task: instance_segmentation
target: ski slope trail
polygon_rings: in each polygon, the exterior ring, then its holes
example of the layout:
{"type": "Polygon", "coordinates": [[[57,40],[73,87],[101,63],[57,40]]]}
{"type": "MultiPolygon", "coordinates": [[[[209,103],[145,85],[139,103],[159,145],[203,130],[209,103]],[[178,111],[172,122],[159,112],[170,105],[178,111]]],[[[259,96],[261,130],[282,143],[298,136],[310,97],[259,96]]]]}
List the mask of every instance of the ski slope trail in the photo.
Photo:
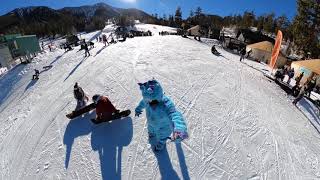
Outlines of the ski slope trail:
{"type": "Polygon", "coordinates": [[[62,50],[40,54],[33,63],[19,66],[9,72],[0,79],[0,179],[214,179],[320,179],[320,135],[301,112],[294,107],[284,92],[257,71],[240,62],[238,56],[217,48],[223,56],[213,56],[208,45],[194,40],[177,36],[154,36],[150,37],[138,37],[105,47],[97,42],[89,57],[84,59],[84,51],[78,51],[79,47],[66,53],[62,50]],[[91,98],[95,94],[107,95],[117,108],[133,110],[142,98],[137,83],[156,78],[162,85],[166,94],[173,100],[186,119],[190,138],[179,144],[168,142],[165,150],[155,155],[148,144],[145,113],[139,117],[133,116],[117,121],[95,125],[89,121],[96,114],[93,112],[73,120],[69,120],[64,116],[77,106],[73,96],[73,86],[76,81],[91,98]],[[50,69],[41,72],[39,81],[31,81],[34,68],[40,69],[47,65],[53,65],[50,69]]]}

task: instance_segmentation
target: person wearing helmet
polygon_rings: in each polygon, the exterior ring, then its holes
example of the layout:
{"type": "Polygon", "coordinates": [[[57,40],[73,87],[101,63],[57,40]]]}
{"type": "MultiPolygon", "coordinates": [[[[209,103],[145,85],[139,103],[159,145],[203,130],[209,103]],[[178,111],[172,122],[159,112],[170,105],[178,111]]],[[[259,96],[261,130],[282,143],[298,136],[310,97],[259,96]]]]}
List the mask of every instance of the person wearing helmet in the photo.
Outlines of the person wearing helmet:
{"type": "Polygon", "coordinates": [[[77,103],[76,110],[81,108],[87,105],[86,104],[86,103],[89,99],[86,95],[83,90],[78,84],[77,81],[74,86],[74,92],[73,90],[74,96],[74,97],[77,101],[77,103]]]}
{"type": "Polygon", "coordinates": [[[111,119],[113,114],[120,112],[118,111],[107,97],[102,95],[97,94],[93,96],[92,99],[96,106],[96,119],[92,121],[100,122],[109,119],[111,119]]]}

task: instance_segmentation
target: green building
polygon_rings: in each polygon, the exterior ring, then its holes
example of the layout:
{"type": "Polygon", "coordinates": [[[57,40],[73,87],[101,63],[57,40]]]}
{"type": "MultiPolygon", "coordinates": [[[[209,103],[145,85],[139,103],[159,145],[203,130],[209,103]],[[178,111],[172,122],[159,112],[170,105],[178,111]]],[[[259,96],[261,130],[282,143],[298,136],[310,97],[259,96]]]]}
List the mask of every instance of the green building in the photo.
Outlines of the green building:
{"type": "Polygon", "coordinates": [[[4,66],[9,67],[18,57],[22,61],[23,59],[28,62],[30,62],[32,58],[36,55],[36,53],[41,51],[39,44],[38,38],[34,35],[28,35],[22,36],[19,34],[12,34],[8,35],[1,35],[0,38],[0,60],[1,66],[4,66]]]}

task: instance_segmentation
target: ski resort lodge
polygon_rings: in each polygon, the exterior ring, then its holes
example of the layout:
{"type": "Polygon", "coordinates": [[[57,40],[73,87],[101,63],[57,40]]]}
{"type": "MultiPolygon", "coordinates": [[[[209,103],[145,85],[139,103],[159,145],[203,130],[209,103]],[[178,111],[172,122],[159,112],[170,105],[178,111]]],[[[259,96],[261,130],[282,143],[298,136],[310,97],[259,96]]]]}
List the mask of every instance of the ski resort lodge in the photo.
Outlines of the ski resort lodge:
{"type": "Polygon", "coordinates": [[[21,62],[25,61],[28,62],[32,59],[31,58],[35,56],[35,53],[39,52],[40,50],[39,42],[36,36],[37,35],[26,35],[22,36],[19,34],[13,34],[9,35],[0,35],[0,61],[1,67],[9,67],[14,64],[16,59],[20,58],[21,62]]]}

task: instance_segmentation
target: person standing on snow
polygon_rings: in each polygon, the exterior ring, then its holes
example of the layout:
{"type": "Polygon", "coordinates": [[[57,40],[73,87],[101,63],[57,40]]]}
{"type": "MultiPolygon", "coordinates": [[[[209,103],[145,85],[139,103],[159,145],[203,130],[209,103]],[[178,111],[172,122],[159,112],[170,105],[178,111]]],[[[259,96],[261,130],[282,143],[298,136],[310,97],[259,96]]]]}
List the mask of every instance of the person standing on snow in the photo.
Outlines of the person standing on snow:
{"type": "Polygon", "coordinates": [[[303,72],[294,80],[296,80],[296,84],[299,85],[302,78],[303,78],[304,72],[303,72]]]}
{"type": "Polygon", "coordinates": [[[96,118],[91,120],[94,123],[98,123],[104,121],[105,121],[112,118],[112,114],[113,115],[120,112],[120,111],[115,108],[115,107],[107,97],[102,95],[97,94],[92,97],[92,101],[95,103],[96,107],[96,118]]]}
{"type": "Polygon", "coordinates": [[[312,78],[308,81],[306,83],[308,87],[306,90],[306,94],[309,98],[311,94],[311,91],[315,88],[316,84],[316,80],[314,77],[312,78]]]}
{"type": "Polygon", "coordinates": [[[245,57],[246,51],[245,47],[241,49],[240,54],[240,63],[245,57]]]}
{"type": "Polygon", "coordinates": [[[303,85],[301,88],[299,93],[297,97],[295,97],[297,98],[293,100],[295,101],[292,102],[295,106],[297,103],[298,102],[304,97],[304,93],[305,95],[307,88],[308,90],[308,85],[303,85]]]}
{"type": "Polygon", "coordinates": [[[77,110],[87,105],[86,104],[86,103],[89,99],[86,95],[83,90],[80,86],[79,87],[77,81],[74,86],[74,92],[73,90],[74,96],[74,97],[77,101],[77,103],[76,110],[77,110]]]}
{"type": "Polygon", "coordinates": [[[90,54],[87,43],[84,43],[85,57],[90,56],[90,54]]]}
{"type": "Polygon", "coordinates": [[[288,77],[287,84],[290,84],[291,80],[294,76],[295,72],[293,67],[292,70],[291,68],[288,72],[288,77]]]}

